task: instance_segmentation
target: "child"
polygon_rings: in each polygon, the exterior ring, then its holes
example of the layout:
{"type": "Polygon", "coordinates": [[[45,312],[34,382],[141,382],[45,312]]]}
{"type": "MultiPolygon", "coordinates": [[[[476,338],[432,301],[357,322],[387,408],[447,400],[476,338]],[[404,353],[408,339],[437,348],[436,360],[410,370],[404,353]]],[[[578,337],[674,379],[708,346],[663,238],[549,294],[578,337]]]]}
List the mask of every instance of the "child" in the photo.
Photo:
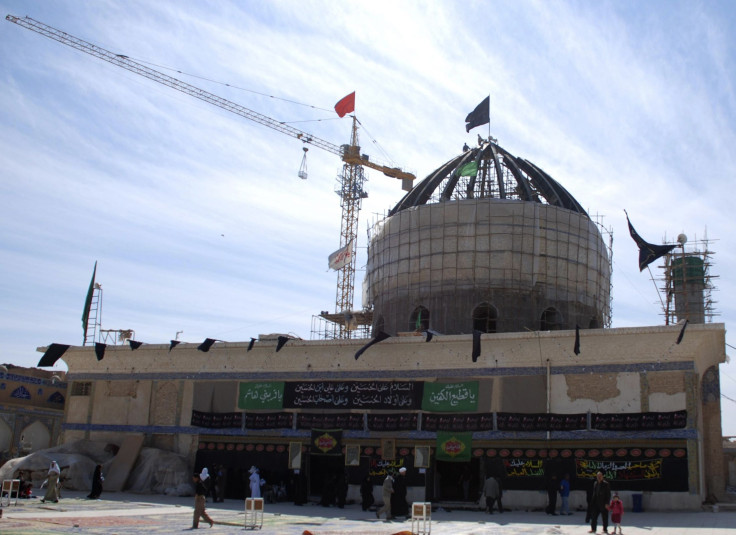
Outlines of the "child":
{"type": "Polygon", "coordinates": [[[618,493],[614,493],[611,502],[609,506],[609,510],[611,514],[611,521],[613,524],[613,534],[616,534],[616,528],[618,528],[619,535],[622,535],[621,522],[624,511],[623,507],[623,503],[620,499],[618,493]]]}

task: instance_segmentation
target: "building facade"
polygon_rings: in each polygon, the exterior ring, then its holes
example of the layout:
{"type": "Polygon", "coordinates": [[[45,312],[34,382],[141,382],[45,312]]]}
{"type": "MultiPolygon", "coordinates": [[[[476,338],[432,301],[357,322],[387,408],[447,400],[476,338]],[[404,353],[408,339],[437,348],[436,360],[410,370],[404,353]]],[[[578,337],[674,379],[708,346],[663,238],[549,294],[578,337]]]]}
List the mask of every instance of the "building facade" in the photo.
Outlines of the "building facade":
{"type": "Polygon", "coordinates": [[[204,353],[197,344],[143,345],[134,351],[124,346],[109,346],[100,361],[91,347],[72,347],[64,354],[70,387],[63,428],[64,442],[89,439],[120,443],[128,435],[144,436],[144,444],[174,451],[188,458],[194,468],[221,466],[226,474],[226,495],[235,498],[246,496],[248,469],[255,464],[268,483],[303,489],[315,499],[341,475],[349,481],[349,498],[359,499],[358,484],[368,474],[379,486],[386,473],[406,466],[410,500],[441,502],[477,501],[484,478],[492,474],[503,478],[505,506],[542,507],[549,477],[571,475],[573,506],[585,504],[585,492],[600,469],[631,505],[632,495],[640,494],[646,508],[696,508],[709,496],[723,494],[726,482],[722,464],[718,364],[725,361],[725,330],[722,324],[689,325],[678,344],[681,326],[584,330],[576,341],[576,331],[483,334],[476,341],[472,335],[433,336],[428,342],[424,335],[395,336],[370,346],[356,359],[366,340],[322,341],[289,340],[277,351],[277,342],[216,343],[204,353]]]}
{"type": "Polygon", "coordinates": [[[0,371],[0,460],[3,461],[57,445],[60,437],[66,396],[66,384],[64,380],[64,373],[56,374],[45,370],[24,368],[5,364],[0,371]]]}

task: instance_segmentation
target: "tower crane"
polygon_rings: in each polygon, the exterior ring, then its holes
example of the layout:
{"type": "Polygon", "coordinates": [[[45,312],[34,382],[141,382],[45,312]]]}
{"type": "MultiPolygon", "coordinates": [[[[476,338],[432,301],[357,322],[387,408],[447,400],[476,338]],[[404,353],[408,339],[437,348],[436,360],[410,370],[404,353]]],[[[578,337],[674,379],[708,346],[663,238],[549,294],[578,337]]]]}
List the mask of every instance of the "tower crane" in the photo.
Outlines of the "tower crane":
{"type": "Polygon", "coordinates": [[[333,322],[333,338],[350,338],[352,329],[347,318],[352,315],[356,258],[354,253],[357,243],[358,218],[364,194],[363,185],[365,180],[364,167],[380,171],[385,175],[402,181],[402,189],[409,191],[415,178],[414,174],[371,160],[367,154],[361,154],[358,138],[358,122],[356,116],[352,114],[352,130],[349,144],[339,146],[228,100],[139,63],[124,55],[114,53],[29,17],[22,18],[8,14],[6,20],[53,40],[171,88],[299,140],[306,144],[312,145],[339,156],[343,162],[343,169],[340,178],[341,218],[340,248],[349,248],[349,260],[338,272],[335,314],[323,313],[322,316],[333,322]]]}

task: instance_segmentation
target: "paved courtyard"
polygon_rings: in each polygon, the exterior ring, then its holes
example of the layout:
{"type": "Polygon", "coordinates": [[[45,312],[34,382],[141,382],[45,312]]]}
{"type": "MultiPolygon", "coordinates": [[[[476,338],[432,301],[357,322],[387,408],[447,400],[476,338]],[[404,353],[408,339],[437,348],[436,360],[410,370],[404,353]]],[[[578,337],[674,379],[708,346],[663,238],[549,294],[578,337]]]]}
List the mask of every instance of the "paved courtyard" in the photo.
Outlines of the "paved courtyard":
{"type": "MultiPolygon", "coordinates": [[[[18,500],[18,504],[3,507],[3,517],[0,521],[0,534],[31,535],[58,533],[112,534],[150,534],[177,533],[191,531],[194,498],[141,495],[125,493],[105,493],[102,500],[86,500],[83,492],[66,491],[63,499],[57,504],[42,504],[39,499],[18,500]]],[[[374,512],[363,512],[358,505],[349,505],[342,509],[308,505],[299,507],[289,503],[266,504],[262,529],[254,531],[265,534],[294,535],[336,535],[346,533],[372,535],[410,535],[412,526],[411,521],[385,521],[376,519],[374,512]]],[[[512,511],[491,516],[477,511],[439,511],[432,513],[431,533],[437,535],[506,535],[517,534],[578,535],[587,534],[589,528],[584,523],[584,514],[578,513],[568,516],[549,516],[541,512],[512,511]]],[[[719,512],[706,511],[690,512],[658,512],[628,513],[624,515],[623,530],[626,535],[736,535],[736,510],[722,508],[719,512]]],[[[253,531],[244,529],[244,503],[234,500],[228,500],[224,503],[206,505],[208,512],[215,522],[213,533],[243,533],[253,531]]],[[[200,530],[211,531],[206,522],[200,522],[200,530]]]]}

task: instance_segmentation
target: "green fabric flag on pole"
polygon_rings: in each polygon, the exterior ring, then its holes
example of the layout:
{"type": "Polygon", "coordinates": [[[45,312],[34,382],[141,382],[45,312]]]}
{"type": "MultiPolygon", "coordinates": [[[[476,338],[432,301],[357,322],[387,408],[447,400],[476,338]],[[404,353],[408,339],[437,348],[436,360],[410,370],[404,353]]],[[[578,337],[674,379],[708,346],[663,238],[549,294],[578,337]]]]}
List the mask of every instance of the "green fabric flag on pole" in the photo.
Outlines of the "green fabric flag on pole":
{"type": "Polygon", "coordinates": [[[88,328],[89,315],[92,301],[93,297],[95,281],[97,262],[96,260],[94,267],[92,276],[86,297],[83,312],[82,318],[83,334],[83,346],[86,341],[86,337],[88,328]]]}
{"type": "Polygon", "coordinates": [[[477,176],[478,168],[478,161],[472,161],[465,164],[458,168],[457,173],[458,176],[477,176]]]}
{"type": "Polygon", "coordinates": [[[456,462],[468,462],[471,458],[472,433],[466,432],[455,433],[449,432],[437,432],[436,460],[456,462]]]}

